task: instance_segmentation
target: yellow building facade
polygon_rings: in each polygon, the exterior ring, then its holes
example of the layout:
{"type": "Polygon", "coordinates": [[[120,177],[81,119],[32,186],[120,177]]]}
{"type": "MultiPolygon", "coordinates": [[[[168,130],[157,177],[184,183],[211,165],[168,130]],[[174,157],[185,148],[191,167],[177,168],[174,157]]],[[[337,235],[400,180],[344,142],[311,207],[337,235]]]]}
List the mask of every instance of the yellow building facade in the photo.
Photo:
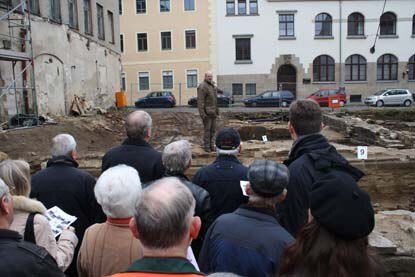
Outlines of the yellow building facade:
{"type": "Polygon", "coordinates": [[[203,0],[120,0],[120,19],[122,62],[122,84],[127,95],[127,101],[131,106],[139,98],[155,91],[170,91],[175,95],[177,105],[186,105],[189,98],[197,95],[197,86],[203,79],[204,73],[214,67],[214,58],[213,54],[214,44],[210,31],[214,29],[211,13],[213,1],[203,0]]]}

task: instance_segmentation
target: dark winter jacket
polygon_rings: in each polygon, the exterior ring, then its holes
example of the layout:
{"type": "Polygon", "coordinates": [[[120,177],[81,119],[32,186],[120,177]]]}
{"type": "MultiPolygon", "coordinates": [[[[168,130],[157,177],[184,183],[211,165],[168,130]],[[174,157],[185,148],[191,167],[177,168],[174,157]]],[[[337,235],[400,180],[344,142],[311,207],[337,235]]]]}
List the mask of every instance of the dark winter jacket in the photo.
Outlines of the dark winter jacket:
{"type": "Polygon", "coordinates": [[[93,224],[104,222],[106,217],[96,200],[94,194],[95,178],[88,173],[77,168],[79,164],[68,156],[59,156],[51,159],[48,163],[46,168],[38,172],[32,176],[31,185],[31,192],[30,197],[35,198],[44,204],[47,209],[57,206],[67,213],[78,218],[73,224],[79,243],[75,250],[74,258],[70,267],[66,272],[71,273],[76,272],[76,260],[78,251],[81,244],[84,233],[87,228],[93,224]]]}
{"type": "Polygon", "coordinates": [[[54,259],[47,251],[47,250],[34,244],[23,241],[23,239],[17,232],[0,228],[0,276],[5,277],[23,277],[27,276],[58,277],[64,277],[63,272],[58,267],[54,259]]]}
{"type": "Polygon", "coordinates": [[[135,140],[128,138],[120,146],[110,149],[104,156],[102,162],[102,172],[109,168],[120,164],[124,164],[135,168],[138,172],[142,183],[147,183],[160,178],[164,175],[165,170],[162,162],[161,155],[158,151],[154,150],[150,144],[143,140],[135,140]]]}
{"type": "Polygon", "coordinates": [[[202,222],[202,226],[197,239],[192,241],[192,248],[194,253],[197,259],[203,243],[204,237],[207,230],[213,221],[213,217],[211,209],[211,201],[209,193],[204,189],[197,185],[189,181],[189,180],[184,174],[178,173],[169,173],[165,175],[168,177],[175,177],[179,178],[182,182],[184,184],[188,187],[196,201],[195,216],[199,216],[202,222]]]}
{"type": "Polygon", "coordinates": [[[199,113],[202,118],[209,117],[215,117],[219,115],[219,111],[217,103],[217,88],[211,83],[205,80],[198,86],[197,91],[197,100],[199,113]]]}
{"type": "Polygon", "coordinates": [[[350,174],[357,182],[365,174],[358,169],[350,165],[346,159],[338,153],[334,146],[330,145],[326,138],[322,135],[318,133],[299,138],[294,144],[287,160],[283,163],[288,166],[290,173],[290,179],[287,188],[287,197],[278,207],[280,222],[294,237],[298,231],[308,220],[309,196],[313,183],[329,172],[341,171],[350,174]]]}
{"type": "Polygon", "coordinates": [[[211,198],[212,213],[214,219],[225,213],[230,213],[234,211],[242,204],[247,202],[248,198],[242,194],[242,190],[240,186],[240,180],[247,180],[247,167],[241,164],[235,156],[231,155],[219,155],[215,161],[211,164],[203,167],[198,170],[192,180],[193,183],[198,185],[207,190],[211,198]]]}
{"type": "Polygon", "coordinates": [[[206,273],[217,272],[232,272],[241,276],[251,277],[255,276],[273,276],[278,271],[282,254],[284,250],[294,239],[277,221],[276,214],[264,209],[254,208],[247,205],[243,205],[234,212],[220,216],[210,227],[206,236],[199,259],[199,265],[202,271],[206,273]]]}

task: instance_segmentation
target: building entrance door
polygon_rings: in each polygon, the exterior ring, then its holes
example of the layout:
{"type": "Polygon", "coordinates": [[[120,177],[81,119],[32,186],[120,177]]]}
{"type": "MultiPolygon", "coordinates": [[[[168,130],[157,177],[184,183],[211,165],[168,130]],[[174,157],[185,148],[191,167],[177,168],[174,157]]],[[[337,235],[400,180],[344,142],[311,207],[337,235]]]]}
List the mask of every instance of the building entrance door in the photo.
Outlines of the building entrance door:
{"type": "Polygon", "coordinates": [[[285,64],[285,65],[280,66],[277,73],[277,82],[278,90],[286,90],[291,91],[296,97],[296,87],[297,83],[296,78],[296,71],[295,67],[289,64],[285,64]]]}

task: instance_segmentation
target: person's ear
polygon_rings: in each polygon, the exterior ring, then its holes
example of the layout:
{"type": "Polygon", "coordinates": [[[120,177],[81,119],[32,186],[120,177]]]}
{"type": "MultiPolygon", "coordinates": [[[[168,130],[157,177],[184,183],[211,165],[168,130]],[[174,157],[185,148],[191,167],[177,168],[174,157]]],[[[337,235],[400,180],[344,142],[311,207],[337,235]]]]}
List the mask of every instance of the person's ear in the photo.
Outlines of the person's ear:
{"type": "Polygon", "coordinates": [[[245,192],[248,196],[253,195],[253,191],[251,187],[250,183],[248,183],[245,188],[245,192]]]}
{"type": "Polygon", "coordinates": [[[287,189],[284,189],[282,193],[278,196],[278,202],[281,202],[285,200],[287,195],[287,189]]]}
{"type": "Polygon", "coordinates": [[[201,221],[200,217],[196,216],[194,216],[191,221],[190,228],[190,238],[194,240],[195,239],[198,237],[201,227],[201,221]]]}
{"type": "Polygon", "coordinates": [[[192,159],[190,159],[188,164],[186,168],[187,169],[191,167],[192,163],[192,159]]]}
{"type": "Polygon", "coordinates": [[[133,235],[136,239],[139,239],[139,232],[137,226],[136,221],[134,217],[132,217],[129,223],[129,227],[133,235]]]}
{"type": "Polygon", "coordinates": [[[292,138],[295,139],[297,138],[297,135],[293,125],[292,125],[290,121],[289,121],[287,125],[289,132],[292,138]]]}
{"type": "Polygon", "coordinates": [[[78,159],[77,158],[77,152],[75,148],[74,150],[72,150],[71,154],[71,158],[74,160],[78,159]]]}
{"type": "Polygon", "coordinates": [[[150,138],[152,134],[152,128],[149,128],[147,131],[147,138],[150,138]]]}
{"type": "Polygon", "coordinates": [[[6,195],[1,198],[0,201],[0,210],[3,214],[8,215],[12,213],[13,206],[11,204],[11,200],[12,202],[11,196],[6,194],[6,195]]]}

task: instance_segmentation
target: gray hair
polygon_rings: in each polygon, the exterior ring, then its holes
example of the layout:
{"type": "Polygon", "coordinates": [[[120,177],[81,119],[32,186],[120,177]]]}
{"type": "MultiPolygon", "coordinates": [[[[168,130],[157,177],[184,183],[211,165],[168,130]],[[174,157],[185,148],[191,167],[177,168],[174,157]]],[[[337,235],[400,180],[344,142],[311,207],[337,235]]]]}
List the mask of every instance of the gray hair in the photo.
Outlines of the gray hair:
{"type": "Polygon", "coordinates": [[[152,119],[150,115],[146,112],[141,110],[137,111],[135,111],[131,113],[127,116],[125,127],[128,138],[133,139],[144,139],[147,135],[150,128],[151,130],[152,124],[152,119]]]}
{"type": "Polygon", "coordinates": [[[9,187],[5,184],[3,180],[0,177],[0,198],[8,194],[9,193],[10,193],[9,187]]]}
{"type": "Polygon", "coordinates": [[[192,158],[191,145],[187,140],[178,140],[180,141],[173,142],[167,145],[164,149],[162,156],[162,160],[163,164],[168,172],[172,173],[174,172],[179,173],[183,173],[187,168],[192,158]]]}
{"type": "Polygon", "coordinates": [[[134,215],[135,206],[142,193],[141,181],[138,172],[133,168],[126,165],[118,165],[104,171],[97,181],[94,190],[97,201],[101,206],[104,212],[108,217],[117,219],[124,218],[128,218],[134,215]]]}
{"type": "Polygon", "coordinates": [[[224,150],[217,147],[216,148],[217,156],[222,155],[231,155],[235,156],[239,153],[240,149],[241,146],[239,145],[236,149],[230,150],[224,150]]]}
{"type": "Polygon", "coordinates": [[[159,180],[143,190],[143,194],[137,203],[135,217],[140,236],[140,241],[146,248],[153,249],[167,249],[179,245],[183,240],[191,223],[195,208],[195,200],[189,189],[176,178],[172,177],[167,177],[159,180]]]}
{"type": "Polygon", "coordinates": [[[69,155],[75,150],[77,145],[75,140],[74,137],[68,134],[59,134],[52,139],[52,146],[51,153],[52,157],[62,156],[69,155]]]}

